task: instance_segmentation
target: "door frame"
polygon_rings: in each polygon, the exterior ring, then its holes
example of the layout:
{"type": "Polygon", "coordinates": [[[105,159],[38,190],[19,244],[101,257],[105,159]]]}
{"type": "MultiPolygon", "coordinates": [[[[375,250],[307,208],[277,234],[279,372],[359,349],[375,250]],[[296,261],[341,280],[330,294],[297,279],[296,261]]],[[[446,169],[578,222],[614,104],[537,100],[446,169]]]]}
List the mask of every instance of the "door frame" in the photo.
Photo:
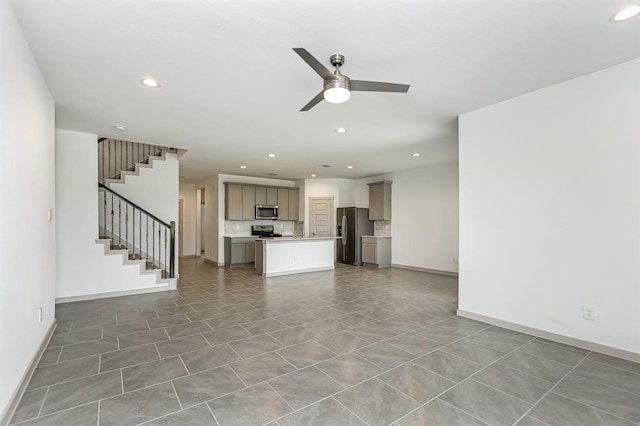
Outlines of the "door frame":
{"type": "Polygon", "coordinates": [[[180,260],[183,256],[183,244],[184,246],[183,238],[184,238],[182,230],[183,230],[184,210],[184,199],[179,199],[178,212],[178,243],[179,241],[178,248],[178,257],[180,260]]]}
{"type": "Polygon", "coordinates": [[[329,211],[330,219],[329,217],[330,227],[330,238],[335,236],[336,229],[335,214],[334,197],[309,197],[309,208],[308,213],[309,233],[312,237],[312,225],[315,221],[312,221],[312,213],[313,211],[312,206],[313,202],[318,200],[329,201],[330,205],[329,211]]]}

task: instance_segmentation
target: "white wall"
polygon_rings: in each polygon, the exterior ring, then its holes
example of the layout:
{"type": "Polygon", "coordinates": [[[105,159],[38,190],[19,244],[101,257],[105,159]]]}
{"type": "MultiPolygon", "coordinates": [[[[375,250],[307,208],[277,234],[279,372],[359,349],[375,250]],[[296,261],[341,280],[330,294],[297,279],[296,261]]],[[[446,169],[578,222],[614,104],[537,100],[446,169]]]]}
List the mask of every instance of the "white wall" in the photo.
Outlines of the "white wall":
{"type": "MultiPolygon", "coordinates": [[[[456,161],[403,171],[359,180],[354,187],[354,196],[357,207],[369,207],[369,183],[385,180],[391,181],[392,207],[390,226],[392,238],[392,264],[450,272],[458,272],[458,266],[453,259],[458,257],[458,169],[456,161]]],[[[385,222],[375,223],[384,227],[385,222]]],[[[386,233],[379,230],[378,234],[386,233]]]]}
{"type": "Polygon", "coordinates": [[[112,190],[143,208],[167,223],[178,220],[179,172],[179,162],[176,154],[166,152],[164,160],[152,160],[152,167],[140,167],[138,175],[126,175],[124,183],[112,182],[108,185],[112,190]]]}
{"type": "Polygon", "coordinates": [[[0,380],[0,422],[19,386],[22,378],[54,320],[55,264],[55,222],[48,222],[48,209],[55,207],[54,190],[54,102],[46,85],[7,0],[0,0],[0,42],[2,55],[0,73],[0,138],[2,145],[0,160],[0,198],[4,201],[0,213],[0,271],[0,380]],[[38,308],[43,308],[43,322],[38,321],[38,308]]]}
{"type": "Polygon", "coordinates": [[[553,86],[460,116],[460,309],[469,312],[640,354],[640,178],[640,60],[636,60],[553,86]],[[597,310],[597,321],[582,319],[583,304],[594,304],[597,310]]]}
{"type": "Polygon", "coordinates": [[[78,297],[115,292],[147,289],[157,287],[155,275],[140,275],[140,266],[132,265],[124,266],[122,255],[104,255],[104,245],[95,243],[98,236],[98,214],[97,135],[57,129],[56,134],[55,166],[56,185],[55,189],[57,212],[56,231],[61,237],[57,239],[57,273],[56,298],[78,297]]]}
{"type": "Polygon", "coordinates": [[[183,200],[183,229],[180,230],[180,234],[183,242],[183,256],[196,256],[196,235],[198,231],[196,225],[197,222],[196,217],[197,210],[200,206],[197,204],[196,195],[196,188],[195,184],[187,183],[179,183],[179,198],[183,200]]]}

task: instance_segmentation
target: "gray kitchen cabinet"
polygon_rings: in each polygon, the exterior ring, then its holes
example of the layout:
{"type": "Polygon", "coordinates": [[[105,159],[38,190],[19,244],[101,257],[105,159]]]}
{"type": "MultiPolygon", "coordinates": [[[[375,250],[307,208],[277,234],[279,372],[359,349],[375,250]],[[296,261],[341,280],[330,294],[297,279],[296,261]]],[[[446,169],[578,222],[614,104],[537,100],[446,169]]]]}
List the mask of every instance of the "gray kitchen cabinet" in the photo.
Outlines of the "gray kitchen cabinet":
{"type": "Polygon", "coordinates": [[[278,212],[278,220],[289,220],[289,189],[283,188],[278,188],[277,191],[278,200],[277,198],[278,212]]]}
{"type": "Polygon", "coordinates": [[[256,247],[255,241],[251,242],[247,242],[246,245],[246,251],[245,249],[246,257],[246,262],[249,263],[253,263],[255,260],[255,245],[256,247]]]}
{"type": "Polygon", "coordinates": [[[288,195],[288,219],[292,221],[296,221],[300,220],[299,215],[299,189],[290,189],[288,195]]]}
{"type": "Polygon", "coordinates": [[[255,187],[255,204],[258,205],[268,205],[267,200],[267,188],[265,187],[255,187]]]}
{"type": "Polygon", "coordinates": [[[251,221],[255,220],[255,205],[259,205],[278,206],[279,213],[277,220],[288,220],[295,221],[300,220],[299,197],[299,188],[285,188],[269,187],[257,185],[247,185],[240,183],[225,182],[225,220],[238,220],[251,221]]]}
{"type": "Polygon", "coordinates": [[[253,263],[255,259],[255,238],[243,237],[224,237],[224,241],[225,265],[231,267],[253,263]]]}
{"type": "Polygon", "coordinates": [[[278,205],[278,189],[276,188],[266,188],[266,205],[278,205]]]}
{"type": "Polygon", "coordinates": [[[225,184],[225,220],[243,220],[243,190],[241,185],[229,184],[225,184]]]}
{"type": "Polygon", "coordinates": [[[391,266],[391,237],[362,236],[362,259],[363,263],[380,267],[387,267],[391,266]]]}
{"type": "Polygon", "coordinates": [[[272,188],[260,186],[255,186],[255,204],[260,205],[278,205],[278,197],[277,188],[272,188]]]}
{"type": "Polygon", "coordinates": [[[246,263],[246,243],[231,243],[231,258],[230,265],[242,263],[246,263]]]}
{"type": "Polygon", "coordinates": [[[388,181],[382,181],[380,182],[369,183],[369,220],[391,220],[391,186],[392,182],[388,181]]]}
{"type": "Polygon", "coordinates": [[[242,220],[255,220],[255,186],[242,186],[242,220]]]}

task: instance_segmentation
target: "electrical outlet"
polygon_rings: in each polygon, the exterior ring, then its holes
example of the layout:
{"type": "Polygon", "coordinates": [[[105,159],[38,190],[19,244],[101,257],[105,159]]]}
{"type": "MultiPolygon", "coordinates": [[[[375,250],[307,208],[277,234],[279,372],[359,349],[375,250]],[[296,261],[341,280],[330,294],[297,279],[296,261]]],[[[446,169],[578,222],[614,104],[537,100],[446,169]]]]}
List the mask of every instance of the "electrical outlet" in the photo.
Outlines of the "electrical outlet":
{"type": "Polygon", "coordinates": [[[583,304],[583,318],[587,320],[596,320],[596,307],[593,305],[589,305],[585,304],[584,306],[583,304]]]}
{"type": "Polygon", "coordinates": [[[458,257],[454,257],[453,259],[453,263],[457,265],[459,263],[458,261],[458,257]]]}
{"type": "Polygon", "coordinates": [[[389,230],[389,225],[387,224],[385,224],[385,230],[389,230]]]}
{"type": "Polygon", "coordinates": [[[42,307],[39,307],[38,311],[38,315],[39,323],[42,323],[43,319],[43,312],[42,307]]]}
{"type": "Polygon", "coordinates": [[[48,209],[48,222],[52,222],[53,220],[53,209],[48,209]]]}

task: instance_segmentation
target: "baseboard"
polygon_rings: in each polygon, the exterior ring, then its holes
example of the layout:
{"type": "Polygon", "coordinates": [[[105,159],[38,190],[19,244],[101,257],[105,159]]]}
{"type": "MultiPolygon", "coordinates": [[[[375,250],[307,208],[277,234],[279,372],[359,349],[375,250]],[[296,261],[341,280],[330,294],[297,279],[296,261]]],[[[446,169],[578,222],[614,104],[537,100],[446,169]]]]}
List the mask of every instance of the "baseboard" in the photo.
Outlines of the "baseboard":
{"type": "Polygon", "coordinates": [[[205,258],[204,259],[204,263],[210,264],[219,267],[223,267],[225,266],[224,263],[219,263],[209,259],[205,258]]]}
{"type": "Polygon", "coordinates": [[[17,408],[20,401],[35,370],[43,354],[46,349],[53,334],[57,326],[57,321],[54,317],[54,319],[42,341],[38,349],[34,355],[17,388],[10,399],[9,403],[0,417],[0,426],[4,426],[8,425],[17,408]]]}
{"type": "Polygon", "coordinates": [[[198,257],[194,254],[192,255],[184,255],[178,258],[183,259],[194,258],[198,257]]]}
{"type": "Polygon", "coordinates": [[[263,273],[262,275],[266,277],[272,277],[289,275],[305,273],[324,271],[334,270],[335,269],[334,265],[329,267],[312,268],[296,270],[279,272],[271,273],[263,273]]]}
{"type": "Polygon", "coordinates": [[[390,266],[398,268],[411,270],[424,272],[455,277],[458,277],[458,272],[440,270],[425,268],[417,267],[406,265],[397,264],[393,264],[390,266]]]}
{"type": "Polygon", "coordinates": [[[471,312],[458,309],[456,314],[462,317],[471,319],[523,333],[553,341],[608,355],[640,363],[640,353],[633,352],[600,344],[584,340],[558,334],[508,321],[498,319],[471,312]]]}
{"type": "Polygon", "coordinates": [[[170,281],[164,284],[159,284],[153,287],[119,291],[76,296],[62,297],[55,298],[55,303],[65,303],[99,299],[123,296],[152,293],[163,291],[172,290],[170,281]]]}

